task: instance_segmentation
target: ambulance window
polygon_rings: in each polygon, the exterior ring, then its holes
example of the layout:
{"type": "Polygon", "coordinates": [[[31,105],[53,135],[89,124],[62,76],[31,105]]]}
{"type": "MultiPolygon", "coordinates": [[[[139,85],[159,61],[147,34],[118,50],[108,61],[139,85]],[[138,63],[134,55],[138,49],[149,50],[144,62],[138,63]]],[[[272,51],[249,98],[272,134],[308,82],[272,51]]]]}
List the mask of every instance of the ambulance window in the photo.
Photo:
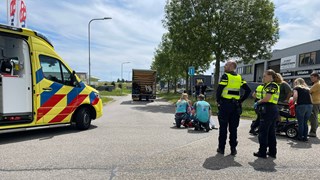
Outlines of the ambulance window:
{"type": "Polygon", "coordinates": [[[44,77],[49,80],[60,83],[66,85],[72,86],[73,84],[73,77],[69,70],[57,59],[52,57],[41,55],[39,57],[44,77]]]}

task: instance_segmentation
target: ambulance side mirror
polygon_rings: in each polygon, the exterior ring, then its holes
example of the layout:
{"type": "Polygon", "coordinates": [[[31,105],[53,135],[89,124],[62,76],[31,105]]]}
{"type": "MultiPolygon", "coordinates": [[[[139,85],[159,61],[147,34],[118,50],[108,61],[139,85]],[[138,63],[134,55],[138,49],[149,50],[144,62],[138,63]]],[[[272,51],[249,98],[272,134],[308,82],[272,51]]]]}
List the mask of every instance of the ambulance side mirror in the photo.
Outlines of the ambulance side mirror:
{"type": "Polygon", "coordinates": [[[78,87],[79,86],[80,86],[79,82],[78,82],[76,77],[76,73],[73,69],[72,74],[71,81],[73,85],[78,87]]]}

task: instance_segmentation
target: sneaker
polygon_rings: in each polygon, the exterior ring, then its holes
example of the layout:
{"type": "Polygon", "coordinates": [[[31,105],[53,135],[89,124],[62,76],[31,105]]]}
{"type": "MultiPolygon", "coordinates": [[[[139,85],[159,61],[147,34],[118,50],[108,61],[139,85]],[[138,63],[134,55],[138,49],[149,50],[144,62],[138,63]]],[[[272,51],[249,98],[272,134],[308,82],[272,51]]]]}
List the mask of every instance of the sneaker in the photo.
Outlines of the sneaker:
{"type": "Polygon", "coordinates": [[[219,129],[213,125],[212,127],[211,125],[211,129],[219,129]]]}
{"type": "Polygon", "coordinates": [[[308,136],[311,137],[317,137],[316,134],[317,133],[310,132],[308,136]]]}

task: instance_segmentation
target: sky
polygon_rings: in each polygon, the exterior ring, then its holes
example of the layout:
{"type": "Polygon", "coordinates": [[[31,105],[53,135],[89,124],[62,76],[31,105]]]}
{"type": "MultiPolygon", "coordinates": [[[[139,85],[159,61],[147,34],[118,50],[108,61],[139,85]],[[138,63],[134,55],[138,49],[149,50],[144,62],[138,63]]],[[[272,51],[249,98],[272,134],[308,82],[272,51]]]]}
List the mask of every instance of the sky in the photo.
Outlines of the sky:
{"type": "MultiPolygon", "coordinates": [[[[164,7],[167,0],[54,0],[25,0],[27,8],[27,27],[40,32],[47,36],[54,46],[57,52],[69,65],[74,70],[78,72],[88,72],[89,67],[88,26],[90,20],[96,18],[110,17],[113,19],[107,20],[100,20],[92,21],[90,25],[90,43],[91,75],[97,77],[102,81],[115,81],[122,76],[125,80],[130,80],[132,75],[131,69],[149,69],[154,56],[155,50],[161,42],[162,35],[167,31],[162,24],[164,17],[164,7]],[[121,65],[124,69],[121,75],[121,65]]],[[[320,6],[320,1],[316,0],[273,0],[275,7],[275,16],[279,19],[280,33],[280,38],[272,49],[282,49],[318,39],[320,34],[320,11],[317,10],[320,6]]],[[[0,0],[0,23],[7,24],[7,11],[6,0],[0,0]]],[[[213,70],[212,66],[205,74],[211,74],[213,70]]]]}

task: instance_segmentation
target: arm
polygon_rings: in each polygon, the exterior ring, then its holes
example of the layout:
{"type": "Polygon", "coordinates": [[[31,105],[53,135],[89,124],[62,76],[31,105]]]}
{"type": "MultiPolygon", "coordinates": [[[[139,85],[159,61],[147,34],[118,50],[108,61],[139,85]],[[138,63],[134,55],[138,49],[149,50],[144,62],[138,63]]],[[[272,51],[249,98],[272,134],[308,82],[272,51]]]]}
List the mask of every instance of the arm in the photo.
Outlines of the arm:
{"type": "Polygon", "coordinates": [[[247,99],[251,92],[251,90],[247,84],[244,84],[240,87],[243,88],[245,91],[245,93],[240,99],[241,104],[243,101],[247,99]]]}
{"type": "Polygon", "coordinates": [[[293,93],[293,102],[296,102],[298,98],[298,94],[297,90],[294,90],[293,93]]]}

